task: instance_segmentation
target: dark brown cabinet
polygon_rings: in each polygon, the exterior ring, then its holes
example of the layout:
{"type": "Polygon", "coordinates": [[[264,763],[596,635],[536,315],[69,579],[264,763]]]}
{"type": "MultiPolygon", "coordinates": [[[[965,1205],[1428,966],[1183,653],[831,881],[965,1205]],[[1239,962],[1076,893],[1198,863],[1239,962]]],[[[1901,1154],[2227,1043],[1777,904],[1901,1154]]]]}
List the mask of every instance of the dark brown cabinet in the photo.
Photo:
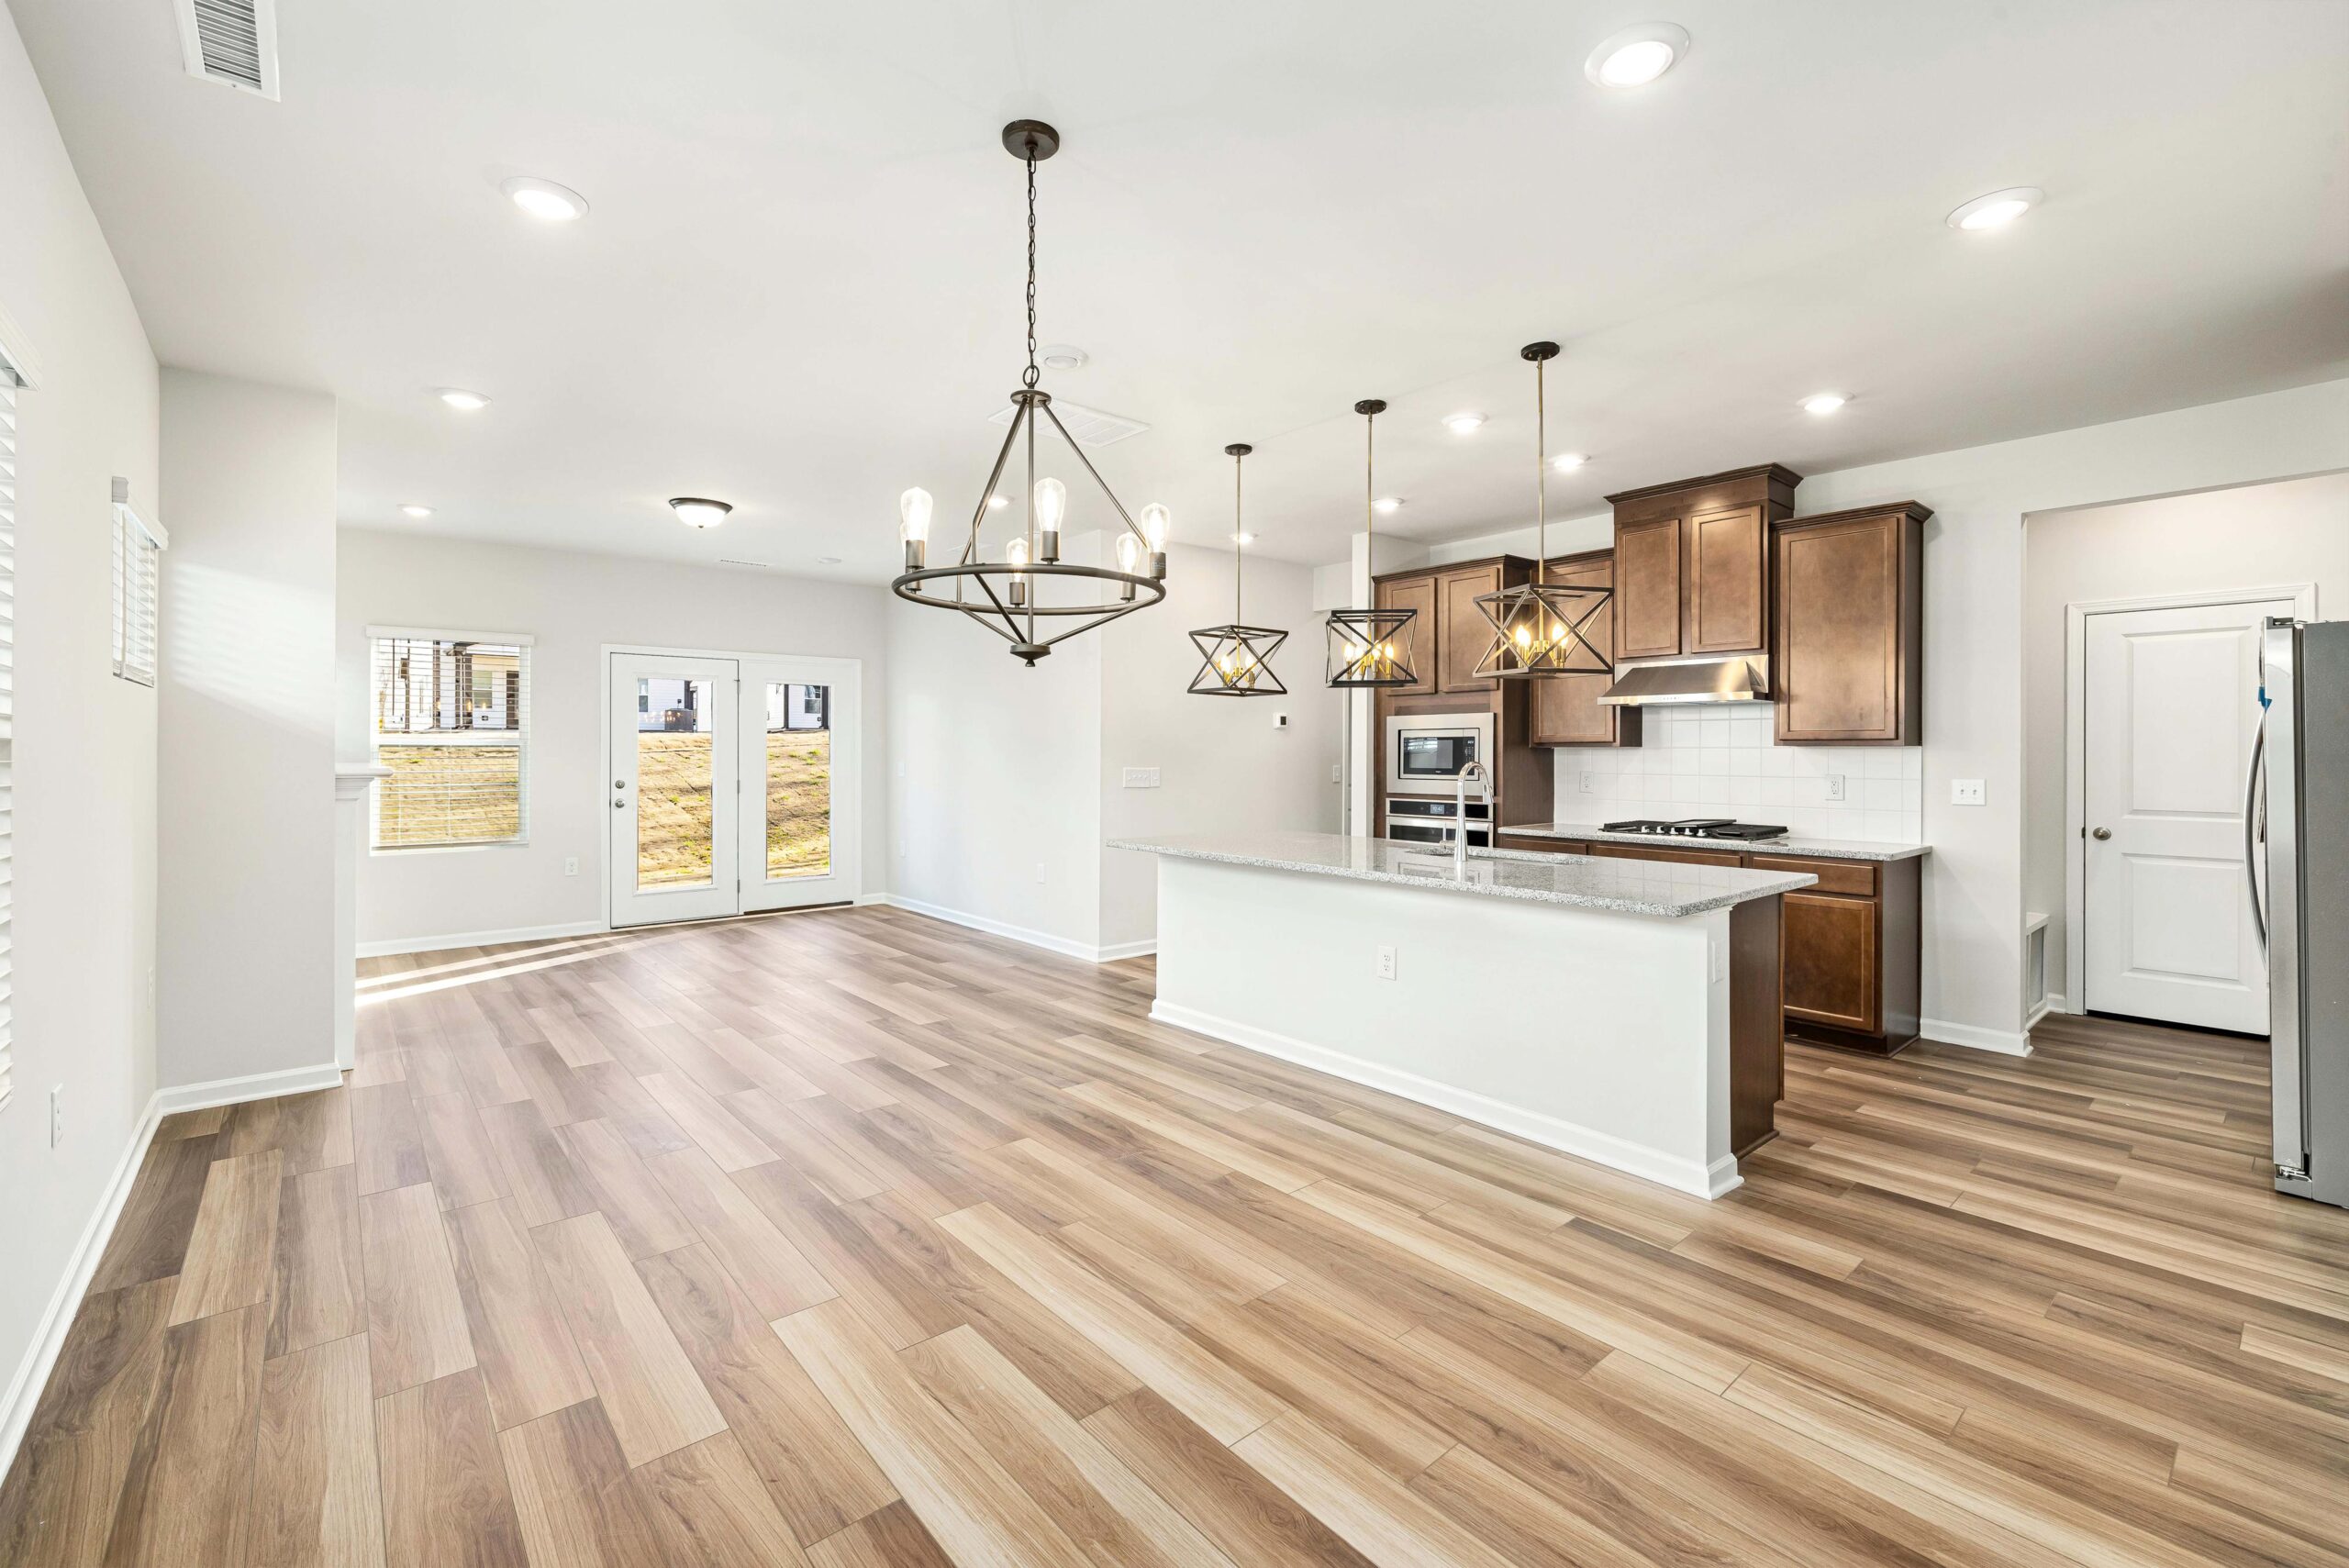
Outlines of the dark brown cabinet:
{"type": "Polygon", "coordinates": [[[1681,517],[1671,516],[1638,523],[1618,523],[1615,548],[1618,595],[1616,602],[1620,655],[1625,659],[1679,655],[1682,649],[1680,550],[1681,517]]]}
{"type": "MultiPolygon", "coordinates": [[[[1643,739],[1641,709],[1604,706],[1598,701],[1612,684],[1611,676],[1593,673],[1539,677],[1532,680],[1531,743],[1538,746],[1639,746],[1643,739]]],[[[1611,550],[1598,550],[1553,559],[1546,564],[1547,581],[1574,587],[1612,587],[1614,574],[1611,550]]],[[[1615,607],[1612,598],[1599,608],[1583,633],[1593,648],[1613,659],[1615,607]]]]}
{"type": "Polygon", "coordinates": [[[1771,604],[1771,526],[1791,514],[1793,491],[1801,477],[1776,463],[1609,495],[1615,509],[1615,562],[1619,656],[1627,660],[1768,652],[1771,604]]]}
{"type": "Polygon", "coordinates": [[[1776,632],[1772,674],[1778,742],[1918,744],[1921,740],[1921,527],[1932,512],[1911,501],[1788,520],[1775,528],[1776,632]]]}
{"type": "Polygon", "coordinates": [[[1493,641],[1496,630],[1476,602],[1479,597],[1500,590],[1504,572],[1499,562],[1442,572],[1435,577],[1438,609],[1437,690],[1445,693],[1476,693],[1487,691],[1495,684],[1492,677],[1478,677],[1474,673],[1493,641]]]}
{"type": "Polygon", "coordinates": [[[1693,515],[1687,520],[1688,584],[1685,607],[1684,651],[1688,654],[1763,651],[1766,646],[1768,528],[1765,525],[1763,506],[1757,504],[1693,515]]]}
{"type": "Polygon", "coordinates": [[[1435,693],[1440,649],[1436,582],[1431,576],[1418,575],[1380,582],[1377,601],[1379,608],[1416,611],[1410,628],[1408,663],[1417,678],[1411,684],[1387,689],[1398,695],[1422,695],[1435,693]]]}
{"type": "Polygon", "coordinates": [[[1784,895],[1784,1006],[1790,1016],[1863,1034],[1877,1033],[1879,1022],[1876,992],[1876,912],[1873,901],[1801,892],[1784,895]]]}

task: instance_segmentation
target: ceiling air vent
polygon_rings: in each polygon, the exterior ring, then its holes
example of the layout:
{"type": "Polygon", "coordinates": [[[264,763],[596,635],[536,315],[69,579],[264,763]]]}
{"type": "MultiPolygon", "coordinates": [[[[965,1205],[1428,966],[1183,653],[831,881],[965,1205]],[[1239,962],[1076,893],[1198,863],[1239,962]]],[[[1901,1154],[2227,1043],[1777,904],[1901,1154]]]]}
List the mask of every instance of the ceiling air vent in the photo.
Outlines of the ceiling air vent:
{"type": "Polygon", "coordinates": [[[280,98],[274,0],[173,0],[185,66],[191,75],[225,83],[273,101],[280,98]]]}
{"type": "MultiPolygon", "coordinates": [[[[1077,443],[1089,447],[1103,447],[1147,431],[1151,428],[1142,422],[1054,398],[1050,407],[1077,443]]],[[[1015,408],[1008,406],[991,417],[991,424],[1008,427],[1015,417],[1015,408]]],[[[1054,436],[1059,434],[1050,420],[1041,420],[1039,426],[1045,434],[1054,436]]]]}

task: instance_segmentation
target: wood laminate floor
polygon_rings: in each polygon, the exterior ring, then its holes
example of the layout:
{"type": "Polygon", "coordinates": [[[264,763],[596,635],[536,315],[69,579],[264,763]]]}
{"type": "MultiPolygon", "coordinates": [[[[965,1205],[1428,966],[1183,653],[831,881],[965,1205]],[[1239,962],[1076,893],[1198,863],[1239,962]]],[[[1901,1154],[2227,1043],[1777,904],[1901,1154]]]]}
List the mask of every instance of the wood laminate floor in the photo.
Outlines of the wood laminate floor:
{"type": "Polygon", "coordinates": [[[153,1147],[0,1497],[0,1563],[610,1567],[710,1565],[1462,1564],[2060,1565],[2349,1564],[2349,1214],[2277,1197],[2265,1184],[2265,1058],[2244,1041],[2076,1019],[2043,1026],[2029,1061],[1924,1044],[1890,1062],[1794,1048],[1779,1139],[1747,1161],[1744,1187],[1708,1206],[1402,1102],[1148,1022],[1149,962],[1091,967],[898,912],[869,909],[373,962],[363,981],[361,1064],[343,1089],[171,1118],[153,1147]]]}

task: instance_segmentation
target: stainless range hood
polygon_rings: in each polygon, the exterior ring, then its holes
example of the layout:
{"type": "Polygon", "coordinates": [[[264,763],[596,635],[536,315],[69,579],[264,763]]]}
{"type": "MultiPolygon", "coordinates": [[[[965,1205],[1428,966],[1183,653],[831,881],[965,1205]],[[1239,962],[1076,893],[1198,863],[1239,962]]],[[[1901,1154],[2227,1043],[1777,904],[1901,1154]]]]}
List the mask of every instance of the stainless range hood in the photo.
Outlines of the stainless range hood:
{"type": "Polygon", "coordinates": [[[1685,660],[1618,666],[1616,681],[1598,700],[1602,705],[1631,707],[1673,705],[1718,705],[1770,701],[1766,656],[1733,656],[1729,658],[1685,660]]]}

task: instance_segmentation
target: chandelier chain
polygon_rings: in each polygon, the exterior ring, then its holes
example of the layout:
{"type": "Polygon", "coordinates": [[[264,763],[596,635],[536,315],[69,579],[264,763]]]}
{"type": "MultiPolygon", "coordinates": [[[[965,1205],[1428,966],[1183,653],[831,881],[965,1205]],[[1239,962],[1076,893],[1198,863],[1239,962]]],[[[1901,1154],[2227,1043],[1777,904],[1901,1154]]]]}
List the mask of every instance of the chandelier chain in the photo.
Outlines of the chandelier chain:
{"type": "Polygon", "coordinates": [[[1535,359],[1537,376],[1537,434],[1536,455],[1537,493],[1537,540],[1536,584],[1546,584],[1546,359],[1535,359]]]}
{"type": "Polygon", "coordinates": [[[1022,376],[1023,386],[1032,390],[1039,384],[1041,373],[1037,362],[1038,344],[1037,323],[1037,163],[1032,138],[1025,161],[1027,173],[1026,336],[1027,364],[1022,376]]]}
{"type": "Polygon", "coordinates": [[[1241,505],[1241,469],[1244,454],[1234,452],[1235,468],[1234,485],[1235,503],[1234,513],[1234,624],[1242,622],[1241,605],[1241,574],[1245,543],[1241,505]]]}

